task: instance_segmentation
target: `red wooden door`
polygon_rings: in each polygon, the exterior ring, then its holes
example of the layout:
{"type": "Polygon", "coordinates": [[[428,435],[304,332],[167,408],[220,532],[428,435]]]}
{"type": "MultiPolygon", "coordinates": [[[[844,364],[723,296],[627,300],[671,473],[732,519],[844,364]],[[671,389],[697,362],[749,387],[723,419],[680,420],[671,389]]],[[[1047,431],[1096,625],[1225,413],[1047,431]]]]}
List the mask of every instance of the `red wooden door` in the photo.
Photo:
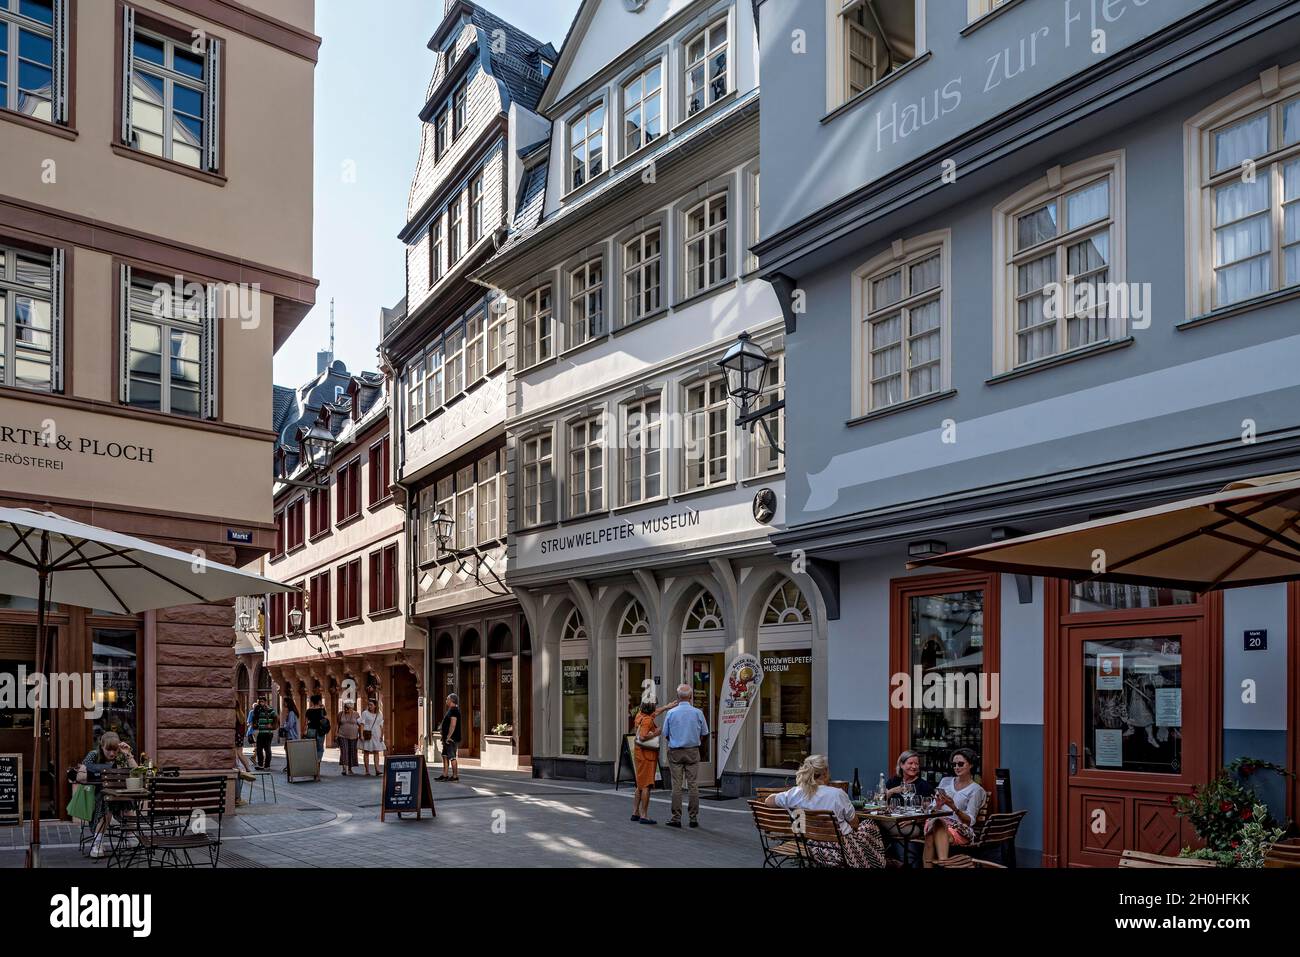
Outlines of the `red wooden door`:
{"type": "Polygon", "coordinates": [[[1134,621],[1068,625],[1062,628],[1062,669],[1066,706],[1061,747],[1065,792],[1062,848],[1067,866],[1114,866],[1126,848],[1172,856],[1195,839],[1189,825],[1178,818],[1170,801],[1208,778],[1212,730],[1208,646],[1202,618],[1143,619],[1134,621]]]}

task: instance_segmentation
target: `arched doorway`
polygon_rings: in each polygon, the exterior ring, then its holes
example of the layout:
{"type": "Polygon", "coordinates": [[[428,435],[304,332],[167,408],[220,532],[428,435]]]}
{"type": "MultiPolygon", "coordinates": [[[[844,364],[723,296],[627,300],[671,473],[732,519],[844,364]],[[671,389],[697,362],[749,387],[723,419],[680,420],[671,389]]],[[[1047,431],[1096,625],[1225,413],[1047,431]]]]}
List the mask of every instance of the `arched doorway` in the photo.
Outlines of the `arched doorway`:
{"type": "Polygon", "coordinates": [[[700,781],[711,785],[718,777],[715,759],[717,736],[717,709],[724,679],[727,638],[722,612],[715,598],[707,589],[702,587],[688,609],[682,632],[682,680],[691,687],[693,704],[704,712],[710,731],[707,754],[701,754],[700,781]]]}
{"type": "Polygon", "coordinates": [[[250,681],[248,669],[242,662],[237,665],[235,685],[238,697],[238,706],[243,714],[247,714],[253,704],[250,698],[250,681]]]}
{"type": "Polygon", "coordinates": [[[632,732],[636,713],[643,700],[656,701],[657,695],[652,675],[652,642],[648,617],[639,599],[631,598],[627,603],[620,618],[617,633],[619,692],[616,698],[618,713],[617,725],[620,734],[632,732]]]}
{"type": "Polygon", "coordinates": [[[561,630],[560,653],[561,679],[561,751],[561,756],[586,759],[589,754],[590,644],[587,629],[580,611],[574,606],[565,619],[561,630]]]}
{"type": "Polygon", "coordinates": [[[515,716],[514,712],[515,676],[513,636],[509,626],[500,622],[493,628],[489,638],[487,655],[489,672],[488,676],[486,710],[486,730],[491,733],[513,736],[515,732],[515,716]]]}
{"type": "Polygon", "coordinates": [[[800,589],[793,581],[783,578],[769,594],[758,627],[759,655],[764,675],[760,690],[760,728],[759,770],[785,773],[795,770],[812,751],[813,708],[812,667],[813,627],[810,608],[800,589]]]}
{"type": "Polygon", "coordinates": [[[481,737],[483,730],[482,669],[482,649],[478,631],[469,628],[461,635],[460,662],[461,710],[466,720],[465,733],[462,738],[460,752],[464,757],[477,758],[480,752],[481,737]]]}
{"type": "Polygon", "coordinates": [[[432,706],[429,710],[433,724],[433,740],[439,740],[438,731],[446,711],[446,697],[456,691],[455,656],[454,640],[449,633],[441,632],[435,640],[433,650],[434,667],[433,672],[433,683],[430,693],[432,706]]]}

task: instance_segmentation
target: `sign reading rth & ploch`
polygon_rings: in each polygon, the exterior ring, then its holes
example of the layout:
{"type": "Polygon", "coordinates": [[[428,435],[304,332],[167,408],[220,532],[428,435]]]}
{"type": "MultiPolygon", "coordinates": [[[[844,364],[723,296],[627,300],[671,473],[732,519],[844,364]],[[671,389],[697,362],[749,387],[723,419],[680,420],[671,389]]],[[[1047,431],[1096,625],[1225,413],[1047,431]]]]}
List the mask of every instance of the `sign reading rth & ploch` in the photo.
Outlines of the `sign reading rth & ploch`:
{"type": "Polygon", "coordinates": [[[67,464],[62,459],[39,455],[40,451],[56,452],[74,452],[81,455],[153,464],[155,450],[151,447],[102,439],[94,436],[69,436],[51,428],[37,429],[0,424],[0,463],[35,468],[62,470],[67,464]],[[10,451],[12,447],[34,450],[30,453],[10,451]]]}

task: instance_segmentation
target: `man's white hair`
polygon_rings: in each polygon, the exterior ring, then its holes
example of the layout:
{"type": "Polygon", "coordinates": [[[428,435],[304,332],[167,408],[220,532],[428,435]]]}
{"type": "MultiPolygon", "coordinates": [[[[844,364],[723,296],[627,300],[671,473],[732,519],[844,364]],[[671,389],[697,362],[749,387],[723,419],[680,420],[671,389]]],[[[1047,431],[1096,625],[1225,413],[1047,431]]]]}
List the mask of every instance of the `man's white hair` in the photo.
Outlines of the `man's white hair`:
{"type": "Polygon", "coordinates": [[[677,695],[680,700],[689,700],[693,694],[690,685],[684,683],[677,686],[677,695]]]}

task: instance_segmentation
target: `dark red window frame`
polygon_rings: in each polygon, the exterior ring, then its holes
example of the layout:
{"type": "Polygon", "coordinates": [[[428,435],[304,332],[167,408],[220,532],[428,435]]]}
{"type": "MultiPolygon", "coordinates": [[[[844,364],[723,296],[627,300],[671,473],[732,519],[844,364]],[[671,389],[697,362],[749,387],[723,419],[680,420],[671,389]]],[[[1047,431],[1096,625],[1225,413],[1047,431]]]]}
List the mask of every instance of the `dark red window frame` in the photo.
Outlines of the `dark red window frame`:
{"type": "Polygon", "coordinates": [[[361,510],[360,483],[359,479],[360,465],[360,456],[339,468],[336,474],[336,499],[338,518],[340,524],[359,515],[361,510]]]}

